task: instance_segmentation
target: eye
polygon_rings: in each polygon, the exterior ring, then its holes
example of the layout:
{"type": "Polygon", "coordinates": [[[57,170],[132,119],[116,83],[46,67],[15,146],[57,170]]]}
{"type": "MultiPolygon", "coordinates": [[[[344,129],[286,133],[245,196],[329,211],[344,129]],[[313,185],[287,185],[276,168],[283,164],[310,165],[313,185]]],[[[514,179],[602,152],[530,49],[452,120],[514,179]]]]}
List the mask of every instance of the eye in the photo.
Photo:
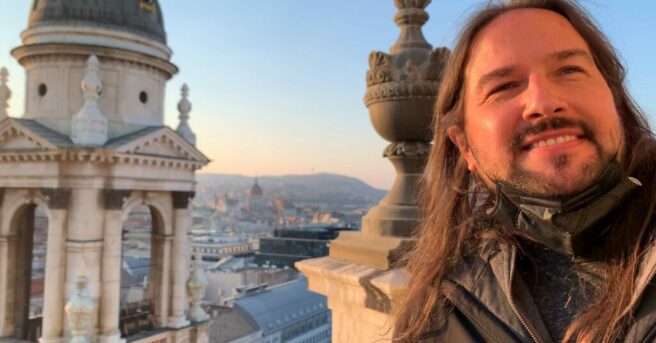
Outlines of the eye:
{"type": "Polygon", "coordinates": [[[493,94],[501,92],[512,89],[517,87],[519,85],[515,82],[506,82],[495,87],[490,91],[488,95],[493,95],[493,94]]]}
{"type": "Polygon", "coordinates": [[[558,72],[559,75],[565,75],[577,73],[581,72],[585,72],[584,71],[581,67],[577,66],[566,66],[559,69],[558,72]]]}

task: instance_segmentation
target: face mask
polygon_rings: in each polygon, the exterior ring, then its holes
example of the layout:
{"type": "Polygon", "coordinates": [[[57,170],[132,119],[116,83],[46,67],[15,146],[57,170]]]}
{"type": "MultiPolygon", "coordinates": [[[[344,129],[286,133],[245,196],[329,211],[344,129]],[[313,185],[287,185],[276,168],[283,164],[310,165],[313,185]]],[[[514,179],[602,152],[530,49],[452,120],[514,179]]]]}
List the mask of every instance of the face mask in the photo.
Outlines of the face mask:
{"type": "Polygon", "coordinates": [[[496,182],[497,196],[495,207],[490,210],[489,214],[493,216],[519,233],[554,250],[570,256],[580,256],[584,255],[593,242],[604,234],[611,213],[622,206],[626,198],[642,185],[636,178],[625,176],[623,171],[618,162],[612,162],[604,170],[597,180],[589,187],[580,192],[562,197],[550,198],[532,196],[503,182],[496,182]]]}

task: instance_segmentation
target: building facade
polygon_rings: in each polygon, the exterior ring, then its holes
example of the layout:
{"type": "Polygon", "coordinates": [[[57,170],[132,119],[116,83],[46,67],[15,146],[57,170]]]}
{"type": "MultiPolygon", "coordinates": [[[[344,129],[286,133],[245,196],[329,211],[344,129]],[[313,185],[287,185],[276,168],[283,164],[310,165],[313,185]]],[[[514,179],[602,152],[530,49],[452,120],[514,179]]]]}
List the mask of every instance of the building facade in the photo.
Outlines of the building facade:
{"type": "Polygon", "coordinates": [[[72,337],[92,342],[124,342],[125,334],[119,329],[122,231],[129,214],[138,207],[147,206],[153,218],[151,265],[147,319],[154,332],[136,332],[139,339],[127,337],[134,342],[207,342],[207,321],[188,317],[189,298],[187,294],[188,266],[188,234],[191,224],[191,200],[194,195],[195,171],[210,162],[195,146],[195,137],[187,121],[191,106],[188,100],[188,87],[183,87],[179,105],[180,123],[176,130],[164,126],[164,92],[166,83],[179,69],[170,62],[171,50],[167,45],[160,5],[156,0],[85,1],[81,0],[34,0],[30,8],[28,28],[21,34],[23,44],[11,52],[26,71],[26,111],[19,119],[3,115],[0,122],[0,337],[46,343],[66,342],[72,337]],[[37,207],[43,209],[47,222],[47,234],[42,318],[36,324],[29,315],[30,281],[35,211],[37,207]],[[84,299],[87,305],[81,313],[74,299],[84,299]]]}

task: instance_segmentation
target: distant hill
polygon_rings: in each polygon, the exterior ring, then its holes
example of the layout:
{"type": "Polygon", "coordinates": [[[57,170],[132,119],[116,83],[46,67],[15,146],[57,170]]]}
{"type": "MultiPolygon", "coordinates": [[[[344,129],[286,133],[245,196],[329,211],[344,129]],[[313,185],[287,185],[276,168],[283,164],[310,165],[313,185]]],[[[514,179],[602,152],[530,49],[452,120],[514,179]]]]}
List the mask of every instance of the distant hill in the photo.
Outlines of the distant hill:
{"type": "MultiPolygon", "coordinates": [[[[347,205],[364,205],[376,203],[385,195],[387,191],[374,188],[359,179],[347,176],[325,173],[303,175],[269,176],[259,176],[257,180],[265,195],[279,196],[297,202],[320,203],[347,205]]],[[[215,196],[221,196],[225,194],[231,194],[244,198],[254,182],[254,177],[230,174],[196,174],[197,182],[197,200],[211,199],[215,196]]]]}

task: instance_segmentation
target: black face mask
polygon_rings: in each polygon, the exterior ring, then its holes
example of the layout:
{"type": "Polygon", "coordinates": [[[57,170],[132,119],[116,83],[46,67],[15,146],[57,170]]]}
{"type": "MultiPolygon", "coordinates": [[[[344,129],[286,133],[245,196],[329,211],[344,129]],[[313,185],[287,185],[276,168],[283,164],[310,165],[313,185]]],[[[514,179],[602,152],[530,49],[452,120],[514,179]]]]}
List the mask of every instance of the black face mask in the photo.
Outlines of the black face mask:
{"type": "Polygon", "coordinates": [[[491,215],[505,224],[512,227],[518,234],[525,236],[554,250],[570,256],[584,256],[589,247],[606,232],[607,225],[613,211],[621,207],[628,196],[641,186],[640,182],[634,178],[625,176],[623,170],[617,162],[612,162],[605,169],[596,181],[589,187],[575,194],[551,199],[533,196],[502,182],[496,182],[497,195],[495,207],[489,211],[491,215]]]}

